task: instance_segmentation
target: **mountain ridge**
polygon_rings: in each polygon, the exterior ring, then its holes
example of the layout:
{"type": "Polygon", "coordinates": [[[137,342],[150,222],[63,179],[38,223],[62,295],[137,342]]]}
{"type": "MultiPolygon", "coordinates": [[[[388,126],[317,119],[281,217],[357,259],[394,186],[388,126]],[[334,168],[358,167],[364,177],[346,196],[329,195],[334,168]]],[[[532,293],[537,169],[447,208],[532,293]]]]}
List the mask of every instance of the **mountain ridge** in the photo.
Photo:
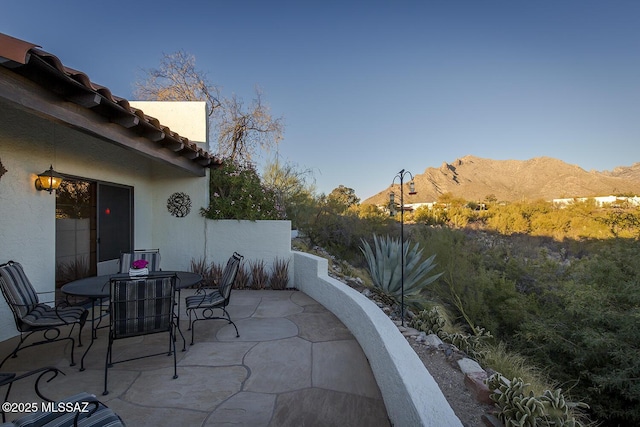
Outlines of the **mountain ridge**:
{"type": "MultiPolygon", "coordinates": [[[[550,157],[537,157],[527,160],[494,160],[467,155],[455,160],[451,163],[443,162],[439,168],[431,167],[425,169],[423,173],[414,175],[416,195],[409,195],[405,186],[404,200],[405,204],[414,203],[435,202],[442,194],[451,193],[454,197],[472,201],[483,201],[492,195],[499,201],[511,202],[518,200],[549,200],[561,198],[604,196],[622,194],[640,194],[640,161],[630,166],[619,166],[610,171],[587,171],[578,166],[550,157]]],[[[366,199],[361,203],[382,204],[388,203],[390,190],[399,191],[399,185],[395,184],[366,199]]]]}

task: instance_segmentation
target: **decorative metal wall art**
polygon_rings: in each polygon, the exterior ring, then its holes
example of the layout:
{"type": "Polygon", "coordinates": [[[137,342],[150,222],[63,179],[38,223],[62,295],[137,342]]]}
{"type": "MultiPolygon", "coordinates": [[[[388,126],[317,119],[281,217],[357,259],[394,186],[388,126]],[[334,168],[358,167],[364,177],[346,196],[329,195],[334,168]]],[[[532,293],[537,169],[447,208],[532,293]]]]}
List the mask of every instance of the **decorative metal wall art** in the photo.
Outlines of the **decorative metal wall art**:
{"type": "Polygon", "coordinates": [[[171,195],[167,201],[167,209],[173,216],[178,217],[183,217],[187,216],[190,212],[192,204],[190,198],[186,193],[180,192],[176,192],[171,195]]]}
{"type": "Polygon", "coordinates": [[[0,161],[0,179],[7,171],[4,167],[1,161],[1,158],[0,161]]]}

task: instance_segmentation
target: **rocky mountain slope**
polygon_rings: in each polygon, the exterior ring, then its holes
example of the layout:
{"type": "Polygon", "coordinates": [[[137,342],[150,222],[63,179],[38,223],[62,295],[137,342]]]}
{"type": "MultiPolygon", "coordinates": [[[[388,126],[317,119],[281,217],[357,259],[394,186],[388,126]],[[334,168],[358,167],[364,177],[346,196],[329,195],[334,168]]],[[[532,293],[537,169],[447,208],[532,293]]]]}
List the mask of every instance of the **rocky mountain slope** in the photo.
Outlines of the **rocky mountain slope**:
{"type": "MultiPolygon", "coordinates": [[[[560,160],[548,157],[539,157],[524,161],[518,160],[490,160],[469,155],[458,159],[451,163],[444,163],[438,168],[428,168],[421,174],[414,175],[417,195],[408,195],[408,188],[405,188],[405,203],[434,202],[445,192],[470,201],[482,201],[493,195],[498,201],[535,200],[550,200],[558,198],[605,196],[619,194],[640,194],[640,162],[628,167],[619,167],[611,171],[586,171],[578,166],[569,164],[560,160]]],[[[384,204],[388,203],[390,187],[365,200],[362,203],[384,204]]],[[[399,192],[397,183],[393,191],[399,192]]]]}

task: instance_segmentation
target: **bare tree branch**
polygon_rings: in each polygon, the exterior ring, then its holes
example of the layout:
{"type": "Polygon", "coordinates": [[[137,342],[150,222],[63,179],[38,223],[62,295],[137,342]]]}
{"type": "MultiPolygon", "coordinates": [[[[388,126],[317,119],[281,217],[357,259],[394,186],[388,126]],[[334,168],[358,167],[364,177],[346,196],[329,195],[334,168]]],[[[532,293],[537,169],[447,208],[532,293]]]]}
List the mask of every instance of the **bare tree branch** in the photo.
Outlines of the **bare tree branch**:
{"type": "Polygon", "coordinates": [[[195,57],[183,51],[171,54],[164,54],[159,68],[146,70],[146,79],[135,83],[134,95],[141,100],[176,101],[206,101],[209,116],[214,122],[210,129],[217,131],[218,153],[221,157],[249,161],[257,154],[259,149],[267,151],[277,145],[282,138],[284,125],[281,118],[273,119],[268,107],[262,100],[262,92],[256,87],[256,97],[246,109],[241,98],[235,95],[221,100],[218,88],[208,82],[205,74],[195,68],[195,57]]]}
{"type": "Polygon", "coordinates": [[[206,101],[209,116],[222,105],[219,100],[219,90],[216,86],[209,83],[205,74],[195,68],[195,57],[183,51],[179,51],[172,54],[164,54],[158,69],[143,70],[146,74],[146,80],[135,82],[134,96],[141,100],[174,101],[206,101]]]}
{"type": "Polygon", "coordinates": [[[278,144],[282,137],[284,127],[281,118],[276,119],[272,117],[268,107],[262,101],[262,92],[256,88],[256,97],[246,111],[242,99],[235,95],[223,101],[221,116],[218,126],[219,133],[218,138],[220,153],[221,157],[240,158],[251,161],[259,148],[267,151],[278,144]]]}

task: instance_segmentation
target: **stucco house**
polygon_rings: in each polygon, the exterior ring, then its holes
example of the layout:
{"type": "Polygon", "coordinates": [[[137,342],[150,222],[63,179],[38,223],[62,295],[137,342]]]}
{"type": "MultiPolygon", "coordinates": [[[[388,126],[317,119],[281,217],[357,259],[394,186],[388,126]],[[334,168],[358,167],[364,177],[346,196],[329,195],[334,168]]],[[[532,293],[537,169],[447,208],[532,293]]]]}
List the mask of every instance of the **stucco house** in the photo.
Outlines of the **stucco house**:
{"type": "MultiPolygon", "coordinates": [[[[394,425],[456,426],[461,425],[433,379],[397,328],[372,301],[327,274],[327,260],[291,250],[290,221],[267,221],[266,225],[248,222],[205,220],[199,213],[200,208],[208,205],[209,169],[221,164],[208,147],[205,103],[174,103],[162,105],[132,102],[116,96],[107,88],[92,82],[86,74],[65,66],[59,58],[34,44],[0,33],[0,264],[12,260],[22,263],[26,273],[38,291],[50,291],[54,289],[57,266],[81,261],[93,276],[116,271],[120,251],[139,248],[160,248],[164,270],[189,270],[192,259],[223,262],[234,251],[242,252],[246,260],[261,259],[268,264],[276,258],[290,259],[290,283],[334,313],[351,331],[366,354],[384,398],[388,413],[394,425]],[[67,187],[59,193],[36,189],[37,176],[51,167],[63,176],[67,187]]],[[[0,342],[18,334],[12,316],[4,300],[0,298],[0,342]]]]}
{"type": "MultiPolygon", "coordinates": [[[[120,251],[141,248],[161,248],[163,270],[188,270],[192,259],[202,258],[224,260],[242,244],[225,248],[225,232],[207,224],[198,210],[208,204],[208,168],[219,166],[220,160],[209,151],[205,103],[140,103],[137,108],[127,100],[113,95],[109,89],[91,81],[86,74],[65,66],[58,57],[42,50],[36,45],[0,33],[0,219],[0,264],[12,260],[20,262],[38,291],[52,291],[57,267],[81,263],[92,275],[116,272],[120,251]],[[52,192],[37,190],[35,183],[38,175],[51,167],[63,176],[66,187],[65,197],[56,197],[62,190],[52,192]]],[[[8,307],[0,301],[0,341],[17,334],[8,307]]],[[[286,254],[291,250],[285,233],[281,246],[286,254]]],[[[244,252],[248,260],[265,254],[244,252]]]]}

